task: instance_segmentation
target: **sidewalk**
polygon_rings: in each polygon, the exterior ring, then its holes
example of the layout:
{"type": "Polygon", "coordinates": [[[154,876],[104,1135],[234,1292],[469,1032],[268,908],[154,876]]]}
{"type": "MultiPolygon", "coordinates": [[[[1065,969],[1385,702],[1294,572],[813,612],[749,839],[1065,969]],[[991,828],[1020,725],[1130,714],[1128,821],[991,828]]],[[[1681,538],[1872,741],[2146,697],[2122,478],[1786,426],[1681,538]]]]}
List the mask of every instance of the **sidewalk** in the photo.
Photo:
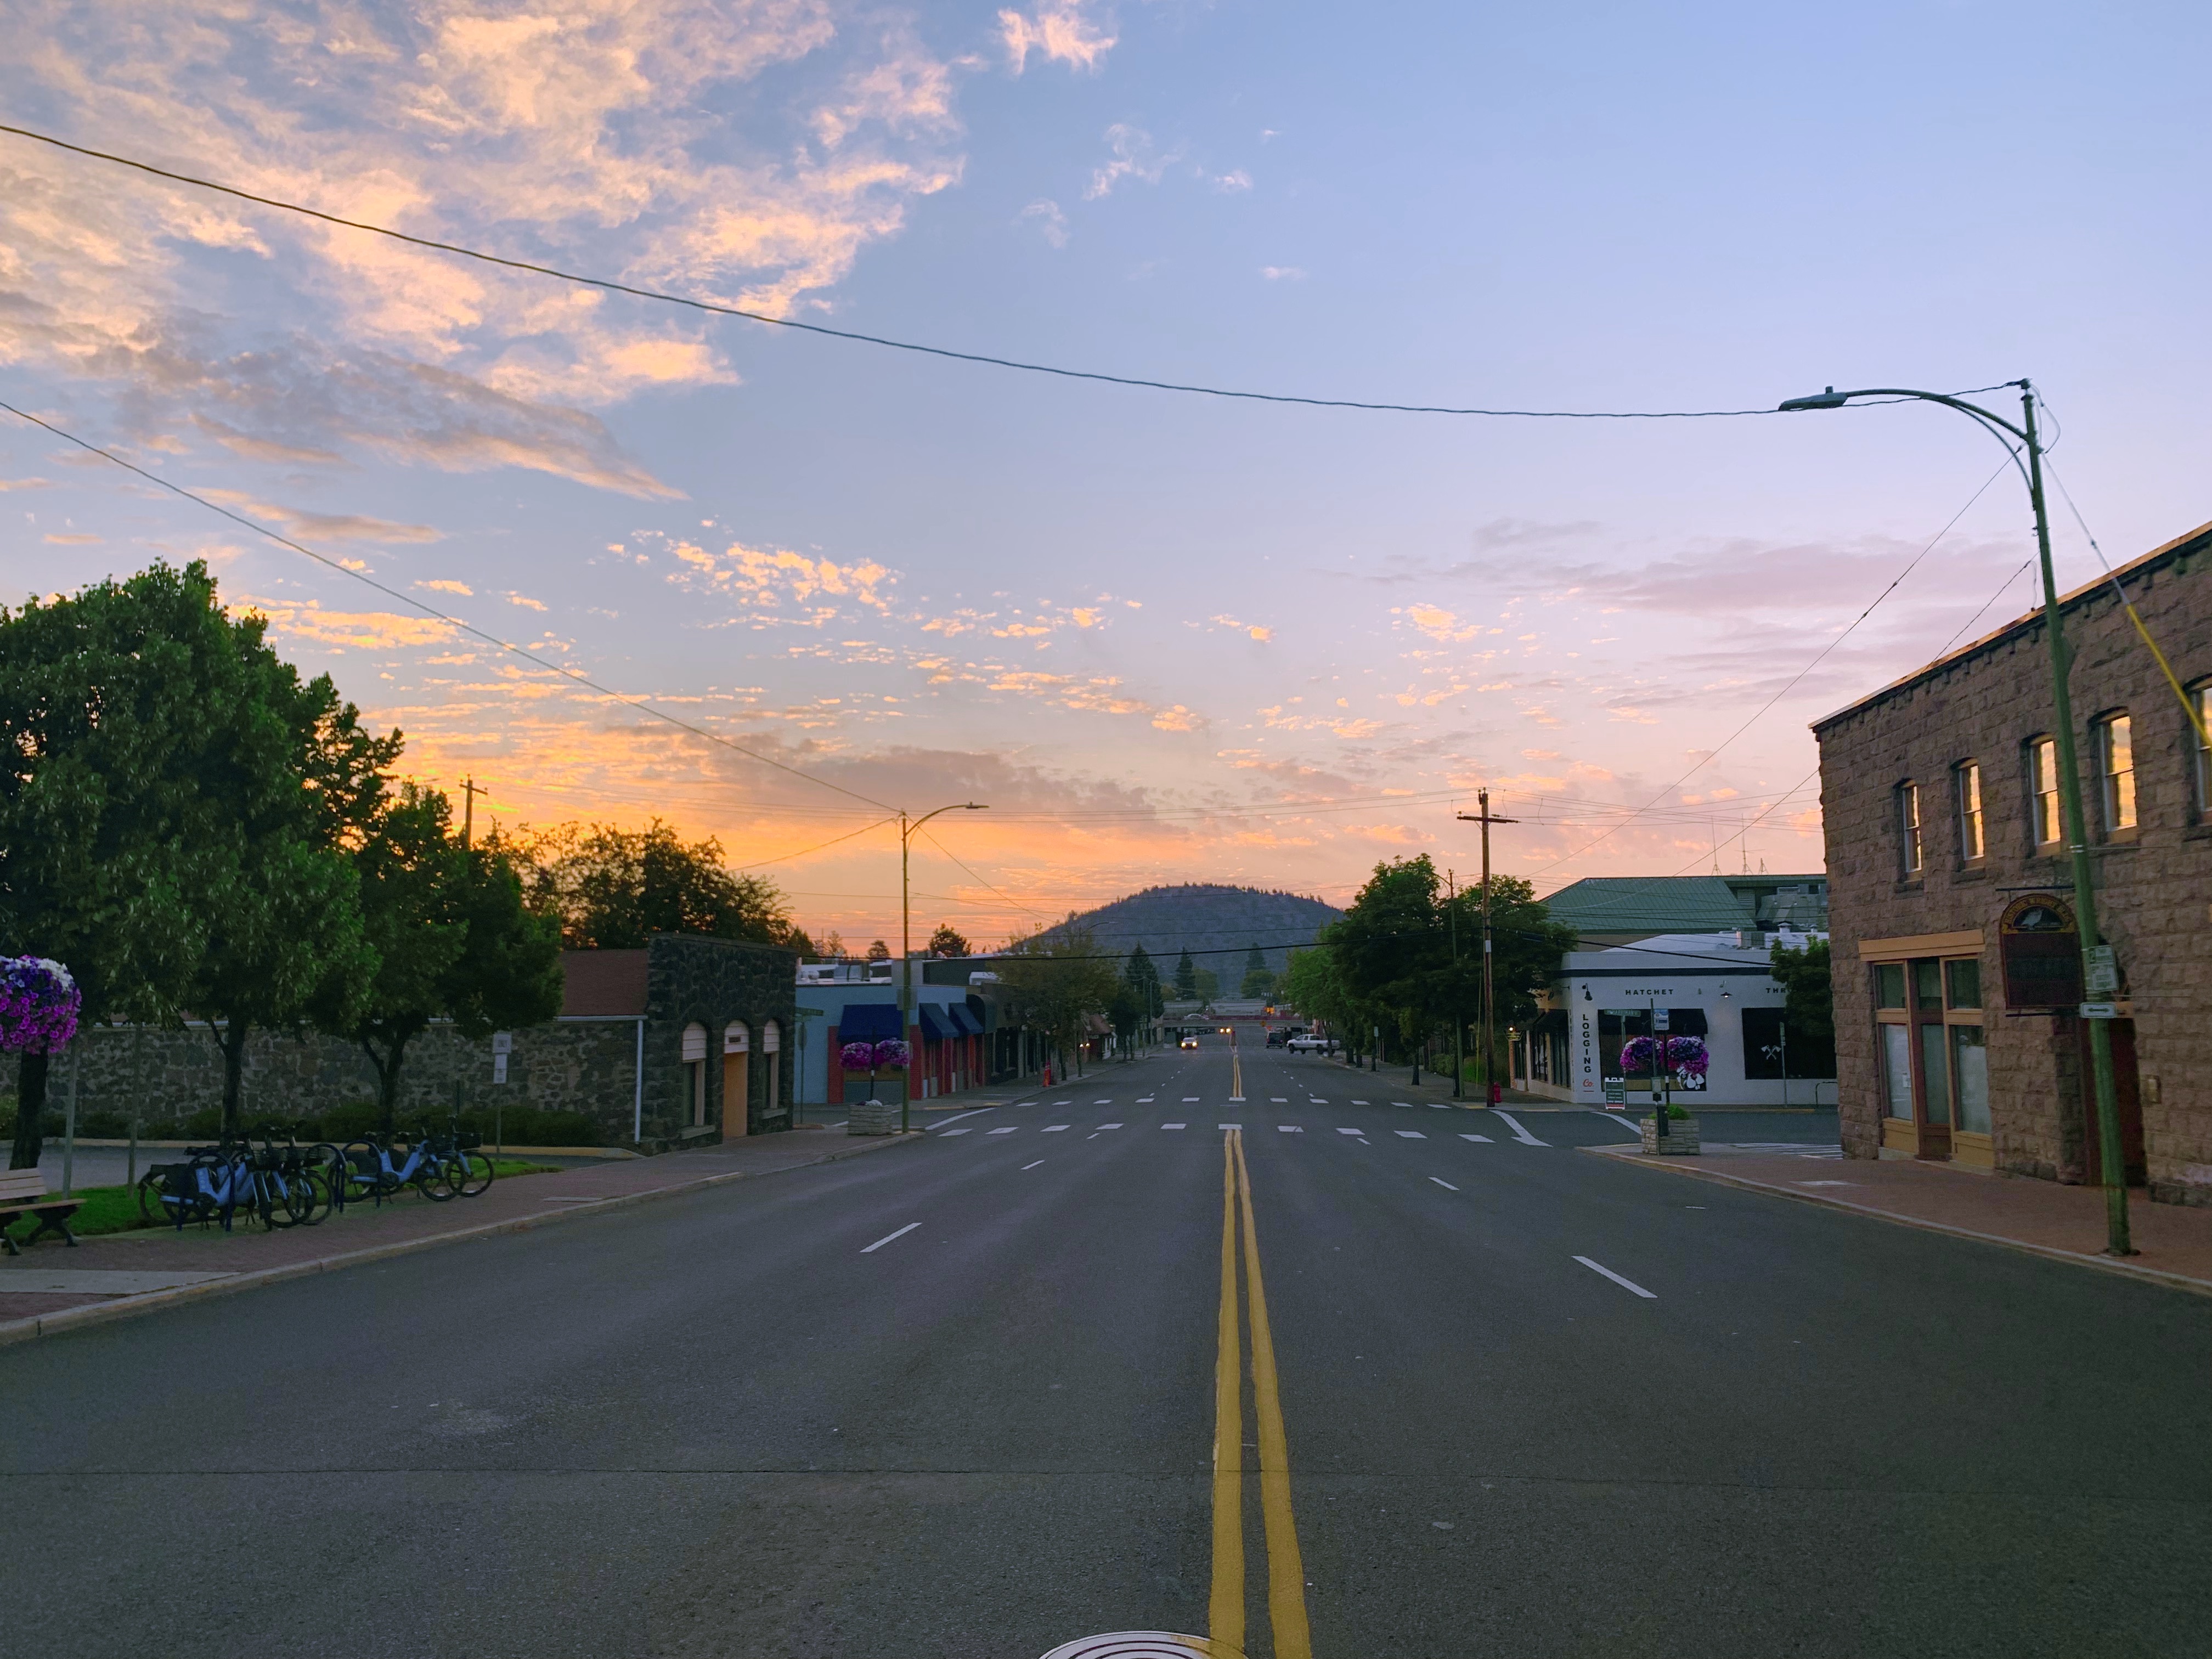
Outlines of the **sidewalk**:
{"type": "Polygon", "coordinates": [[[500,1232],[519,1231],[649,1200],[877,1151],[920,1139],[919,1135],[860,1138],[812,1127],[710,1148],[501,1179],[480,1197],[434,1203],[411,1191],[380,1206],[357,1203],[315,1226],[267,1231],[240,1218],[228,1235],[216,1227],[159,1228],[85,1238],[73,1250],[47,1239],[17,1258],[0,1259],[0,1345],[90,1321],[500,1232]]]}
{"type": "Polygon", "coordinates": [[[2001,1245],[2206,1294],[2212,1294],[2212,1208],[2150,1203],[2140,1192],[2131,1192],[2129,1210],[2135,1256],[2119,1259],[2103,1255],[2106,1226],[2104,1189],[1966,1170],[1916,1160],[1811,1159],[1803,1156],[1729,1153],[1659,1158],[1644,1157],[1633,1146],[1583,1146],[1579,1152],[1650,1170],[1752,1190],[2001,1245]]]}

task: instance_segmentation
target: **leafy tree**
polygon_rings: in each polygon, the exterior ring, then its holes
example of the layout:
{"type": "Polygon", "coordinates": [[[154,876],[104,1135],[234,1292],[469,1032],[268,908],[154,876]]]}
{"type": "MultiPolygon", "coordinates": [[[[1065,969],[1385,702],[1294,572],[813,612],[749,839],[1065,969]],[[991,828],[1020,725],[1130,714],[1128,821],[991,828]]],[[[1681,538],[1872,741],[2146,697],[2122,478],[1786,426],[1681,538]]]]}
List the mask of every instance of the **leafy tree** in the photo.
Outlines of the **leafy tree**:
{"type": "Polygon", "coordinates": [[[1025,1024],[1040,1034],[1064,1066],[1066,1052],[1079,1049],[1086,1034],[1090,1014],[1108,1012],[1121,981],[1108,961],[1097,955],[1092,934],[1079,927],[1062,924],[1048,934],[1015,942],[997,965],[1001,984],[1025,1024]]]}
{"type": "Polygon", "coordinates": [[[830,961],[842,961],[845,959],[847,949],[839,932],[833,929],[823,938],[818,947],[818,959],[830,961]]]}
{"type": "Polygon", "coordinates": [[[1199,994],[1196,967],[1188,949],[1185,947],[1182,951],[1175,970],[1174,980],[1177,999],[1182,1000],[1195,1000],[1199,994]]]}
{"type": "MultiPolygon", "coordinates": [[[[46,956],[64,962],[82,992],[83,1021],[172,1017],[204,935],[204,910],[195,900],[218,880],[226,864],[218,830],[227,810],[209,791],[220,741],[214,689],[235,675],[237,643],[204,563],[178,570],[161,562],[123,582],[105,581],[70,596],[0,611],[0,954],[46,956]]],[[[50,1057],[26,1052],[19,1059],[17,1129],[11,1166],[36,1166],[50,1057]]]]}
{"type": "Polygon", "coordinates": [[[365,996],[350,1012],[342,1002],[318,1006],[318,1024],[360,1044],[377,1073],[383,1127],[392,1130],[406,1046],[436,1018],[450,1018],[464,1036],[477,1039],[496,1029],[542,1023],[558,1013],[561,998],[559,923],[524,908],[521,881],[499,848],[465,848],[453,834],[447,797],[410,783],[380,810],[354,854],[365,932],[380,960],[365,996]]]}
{"type": "Polygon", "coordinates": [[[1816,939],[1800,950],[1775,944],[1770,953],[1772,975],[1784,988],[1785,1076],[1828,1078],[1836,1074],[1830,943],[1816,939]]]}
{"type": "Polygon", "coordinates": [[[1220,994],[1220,982],[1218,975],[1212,969],[1195,969],[1194,978],[1194,989],[1195,996],[1202,1002],[1211,1002],[1220,994]]]}
{"type": "Polygon", "coordinates": [[[1125,1055],[1133,1050],[1137,1037],[1150,1028],[1152,1021],[1161,1012],[1163,1003],[1162,987],[1156,964],[1140,945],[1133,950],[1123,968],[1107,1016],[1122,1039],[1125,1055]]]}
{"type": "Polygon", "coordinates": [[[940,923],[930,937],[927,947],[931,955],[941,957],[963,957],[974,954],[970,941],[948,924],[940,923]]]}
{"type": "Polygon", "coordinates": [[[671,824],[655,817],[642,831],[626,831],[612,824],[565,825],[498,843],[522,873],[531,908],[557,917],[568,948],[640,948],[656,933],[697,934],[778,944],[793,943],[795,933],[781,892],[768,878],[733,872],[726,866],[719,841],[710,838],[687,844],[671,824]]]}
{"type": "Polygon", "coordinates": [[[866,960],[869,962],[890,961],[891,953],[886,942],[881,939],[870,943],[866,954],[866,960]]]}

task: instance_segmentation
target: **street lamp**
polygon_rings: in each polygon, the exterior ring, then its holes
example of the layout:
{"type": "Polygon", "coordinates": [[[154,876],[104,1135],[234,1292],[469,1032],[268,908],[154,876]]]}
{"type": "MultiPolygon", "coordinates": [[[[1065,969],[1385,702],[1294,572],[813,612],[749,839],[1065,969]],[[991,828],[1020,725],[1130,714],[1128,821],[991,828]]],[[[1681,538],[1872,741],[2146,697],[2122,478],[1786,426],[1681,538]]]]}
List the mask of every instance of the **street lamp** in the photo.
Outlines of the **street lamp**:
{"type": "MultiPolygon", "coordinates": [[[[1871,388],[1838,392],[1831,386],[1820,394],[1786,400],[1778,406],[1780,412],[1841,408],[1857,397],[1913,399],[1945,405],[1974,419],[2006,447],[2016,468],[2021,467],[2015,441],[2027,453],[2024,475],[2033,513],[2043,587],[2062,806],[2069,847],[2084,985],[2090,982],[2091,954],[2100,944],[2068,681],[2072,654],[2064,642],[2053,568],[2042,477],[2042,452],[2037,434],[2034,392],[2029,380],[2003,383],[2020,390],[2023,416],[2020,426],[1957,397],[1905,388],[1871,388]]],[[[2109,1025],[2103,1018],[2088,1021],[2094,1098],[2108,1216],[2108,1255],[2131,1255],[2124,1168],[2109,1025]]]]}
{"type": "Polygon", "coordinates": [[[910,908],[908,887],[908,860],[910,836],[933,817],[951,810],[987,811],[987,805],[970,802],[950,804],[910,821],[903,810],[899,814],[902,860],[902,951],[899,1002],[902,1040],[908,1043],[908,1086],[902,1091],[901,1133],[908,1132],[910,1100],[915,1072],[914,1054],[911,1036],[914,1000],[912,982],[913,965],[910,937],[910,908]]]}

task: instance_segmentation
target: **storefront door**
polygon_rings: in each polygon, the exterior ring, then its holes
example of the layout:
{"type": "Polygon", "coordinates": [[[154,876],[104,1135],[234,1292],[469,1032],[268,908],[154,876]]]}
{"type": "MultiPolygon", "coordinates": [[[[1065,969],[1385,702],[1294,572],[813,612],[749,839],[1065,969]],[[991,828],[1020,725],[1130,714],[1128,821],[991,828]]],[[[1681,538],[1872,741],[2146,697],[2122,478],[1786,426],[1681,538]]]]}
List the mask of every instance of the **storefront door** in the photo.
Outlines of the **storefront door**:
{"type": "Polygon", "coordinates": [[[1929,1159],[1959,1158],[1986,1167],[1994,1162],[1978,959],[1924,957],[1874,963],[1878,1053],[1884,1096],[1883,1148],[1929,1159]]]}

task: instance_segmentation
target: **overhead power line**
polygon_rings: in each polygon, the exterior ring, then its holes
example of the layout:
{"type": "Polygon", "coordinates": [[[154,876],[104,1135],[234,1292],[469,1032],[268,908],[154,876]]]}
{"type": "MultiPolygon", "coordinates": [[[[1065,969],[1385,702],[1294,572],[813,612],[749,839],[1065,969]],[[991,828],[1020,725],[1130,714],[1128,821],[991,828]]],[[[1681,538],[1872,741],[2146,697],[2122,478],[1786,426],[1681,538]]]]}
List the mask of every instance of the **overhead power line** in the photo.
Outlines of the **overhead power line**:
{"type": "Polygon", "coordinates": [[[1581,420],[1648,420],[1763,416],[1778,412],[1771,407],[1696,410],[1550,410],[1422,405],[1266,392],[1167,381],[1032,362],[838,329],[559,269],[348,218],[112,153],[87,148],[28,128],[0,123],[0,132],[171,181],[431,251],[632,297],[848,342],[980,365],[1078,380],[1231,399],[1366,411],[1487,417],[1581,420]]]}
{"type": "Polygon", "coordinates": [[[417,599],[179,485],[14,405],[0,401],[0,408],[173,494],[366,586],[422,614],[631,708],[770,768],[894,814],[898,809],[763,754],[598,682],[586,675],[479,629],[460,618],[417,599]]]}

